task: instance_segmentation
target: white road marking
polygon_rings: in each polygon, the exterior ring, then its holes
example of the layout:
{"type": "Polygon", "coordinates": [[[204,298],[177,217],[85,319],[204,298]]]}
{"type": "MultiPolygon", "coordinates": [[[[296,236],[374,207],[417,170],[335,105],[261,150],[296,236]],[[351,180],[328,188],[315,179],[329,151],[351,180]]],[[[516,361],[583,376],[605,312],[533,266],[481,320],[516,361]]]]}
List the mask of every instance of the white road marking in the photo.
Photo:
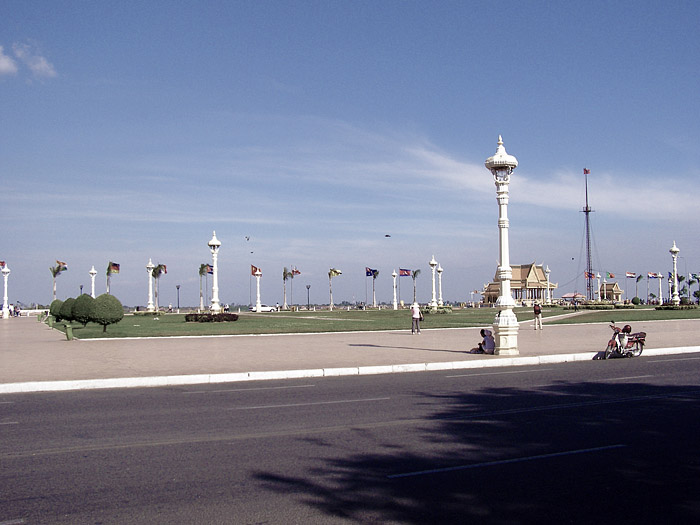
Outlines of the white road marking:
{"type": "Polygon", "coordinates": [[[499,375],[510,374],[535,373],[542,371],[554,370],[553,369],[539,368],[536,370],[525,370],[515,371],[493,372],[483,373],[465,374],[444,376],[448,378],[471,377],[480,376],[499,375]]]}
{"type": "Polygon", "coordinates": [[[271,390],[289,389],[298,388],[304,388],[315,387],[316,385],[311,384],[309,385],[281,386],[277,387],[262,387],[250,388],[228,389],[209,390],[195,391],[191,391],[181,392],[184,394],[205,394],[210,393],[233,392],[244,392],[248,391],[271,390]]]}
{"type": "Polygon", "coordinates": [[[251,410],[258,409],[281,408],[324,405],[369,402],[382,401],[392,399],[389,397],[384,397],[382,398],[375,398],[359,399],[347,400],[329,401],[317,402],[301,403],[277,405],[250,406],[246,407],[234,407],[227,410],[251,410]]]}
{"type": "Polygon", "coordinates": [[[390,479],[394,479],[449,472],[510,464],[572,455],[596,452],[625,447],[627,445],[621,444],[583,449],[546,454],[487,462],[434,469],[397,474],[386,476],[390,479]]]}

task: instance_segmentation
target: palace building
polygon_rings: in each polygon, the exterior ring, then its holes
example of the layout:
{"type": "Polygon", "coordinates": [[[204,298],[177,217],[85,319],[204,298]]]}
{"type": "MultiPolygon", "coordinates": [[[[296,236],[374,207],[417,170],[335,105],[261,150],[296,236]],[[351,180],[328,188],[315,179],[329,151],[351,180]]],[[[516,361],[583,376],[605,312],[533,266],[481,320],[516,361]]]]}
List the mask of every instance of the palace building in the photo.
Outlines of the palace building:
{"type": "MultiPolygon", "coordinates": [[[[531,304],[536,301],[542,303],[546,303],[547,299],[547,277],[542,265],[538,265],[534,262],[527,265],[511,265],[512,272],[511,287],[513,298],[517,304],[531,304]]],[[[495,304],[500,293],[500,284],[494,276],[494,281],[488,284],[483,291],[483,302],[486,304],[495,304]]],[[[549,289],[553,290],[557,288],[559,284],[549,282],[549,289]]]]}

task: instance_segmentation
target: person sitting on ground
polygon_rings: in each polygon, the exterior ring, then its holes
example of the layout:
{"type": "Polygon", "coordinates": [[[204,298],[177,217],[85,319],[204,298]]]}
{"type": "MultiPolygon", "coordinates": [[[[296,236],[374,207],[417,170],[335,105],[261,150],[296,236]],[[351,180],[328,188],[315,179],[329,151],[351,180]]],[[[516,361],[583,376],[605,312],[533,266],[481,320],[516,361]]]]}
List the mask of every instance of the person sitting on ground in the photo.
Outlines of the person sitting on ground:
{"type": "Polygon", "coordinates": [[[470,350],[470,353],[477,354],[494,354],[495,348],[495,341],[491,331],[487,329],[482,329],[480,333],[482,337],[482,342],[478,343],[477,347],[470,350]]]}

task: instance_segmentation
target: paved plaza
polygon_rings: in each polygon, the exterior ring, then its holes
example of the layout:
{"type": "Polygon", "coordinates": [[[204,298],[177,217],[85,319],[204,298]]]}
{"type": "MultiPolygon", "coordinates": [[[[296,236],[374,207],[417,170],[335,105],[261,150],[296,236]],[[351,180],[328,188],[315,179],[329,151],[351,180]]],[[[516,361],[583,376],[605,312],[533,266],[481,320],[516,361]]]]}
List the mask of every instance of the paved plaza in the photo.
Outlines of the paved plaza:
{"type": "MultiPolygon", "coordinates": [[[[531,320],[520,324],[518,357],[468,354],[480,339],[479,328],[445,329],[424,329],[420,335],[411,335],[409,326],[405,331],[194,337],[93,340],[67,340],[64,334],[30,318],[0,320],[0,393],[137,386],[152,386],[341,375],[367,374],[534,364],[594,358],[605,346],[611,334],[607,323],[558,325],[544,325],[544,330],[534,330],[531,320]]],[[[633,323],[633,331],[647,331],[647,344],[643,356],[700,351],[700,320],[650,321],[633,323]]]]}

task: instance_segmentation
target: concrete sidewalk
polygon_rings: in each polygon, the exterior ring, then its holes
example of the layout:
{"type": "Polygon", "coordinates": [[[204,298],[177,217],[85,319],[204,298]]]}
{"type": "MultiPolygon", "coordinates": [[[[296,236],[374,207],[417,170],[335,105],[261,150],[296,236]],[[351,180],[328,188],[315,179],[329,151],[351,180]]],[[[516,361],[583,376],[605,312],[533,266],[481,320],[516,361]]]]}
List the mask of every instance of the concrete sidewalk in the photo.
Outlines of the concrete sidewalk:
{"type": "MultiPolygon", "coordinates": [[[[540,331],[535,331],[531,321],[521,323],[519,338],[520,355],[515,357],[476,355],[467,353],[480,339],[478,328],[423,330],[421,335],[413,335],[408,331],[335,333],[288,335],[157,338],[67,341],[63,333],[51,329],[34,318],[13,318],[0,321],[0,393],[209,383],[270,379],[387,373],[412,371],[522,365],[592,359],[604,348],[612,332],[606,323],[567,325],[547,325],[540,331]]],[[[643,356],[685,352],[700,352],[700,320],[640,322],[633,324],[633,331],[647,331],[647,344],[643,356]]]]}

